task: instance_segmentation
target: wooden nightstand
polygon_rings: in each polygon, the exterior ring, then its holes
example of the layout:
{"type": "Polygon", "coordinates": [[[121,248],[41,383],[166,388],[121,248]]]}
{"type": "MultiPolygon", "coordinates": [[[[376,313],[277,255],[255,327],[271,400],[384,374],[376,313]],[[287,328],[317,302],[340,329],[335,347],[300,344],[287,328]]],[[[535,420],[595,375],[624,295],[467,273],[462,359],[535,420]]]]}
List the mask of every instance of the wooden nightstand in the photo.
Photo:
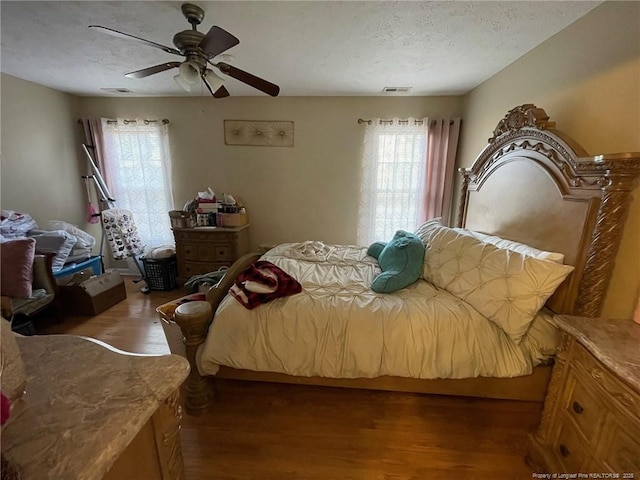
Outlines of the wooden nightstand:
{"type": "Polygon", "coordinates": [[[560,316],[555,319],[562,332],[562,341],[547,393],[541,423],[536,433],[530,436],[528,462],[537,472],[560,473],[618,473],[620,478],[640,478],[640,326],[630,320],[610,320],[595,318],[560,316]]]}
{"type": "Polygon", "coordinates": [[[180,282],[184,282],[194,275],[200,275],[215,271],[224,266],[230,267],[239,257],[249,252],[249,224],[241,227],[231,227],[227,228],[217,227],[173,228],[176,245],[176,249],[178,268],[178,278],[180,282]]]}

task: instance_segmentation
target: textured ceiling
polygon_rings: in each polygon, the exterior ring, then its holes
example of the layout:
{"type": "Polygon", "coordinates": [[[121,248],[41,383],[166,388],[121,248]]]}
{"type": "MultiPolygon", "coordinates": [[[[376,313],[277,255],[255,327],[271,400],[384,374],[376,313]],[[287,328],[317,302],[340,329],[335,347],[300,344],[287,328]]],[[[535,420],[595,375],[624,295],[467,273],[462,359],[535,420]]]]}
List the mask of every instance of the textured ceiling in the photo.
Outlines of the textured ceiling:
{"type": "MultiPolygon", "coordinates": [[[[212,2],[194,2],[205,9],[205,18],[199,29],[205,33],[213,25],[218,25],[240,39],[240,44],[227,51],[235,57],[229,63],[280,85],[281,95],[296,96],[323,95],[381,95],[384,87],[412,87],[410,95],[455,95],[467,92],[598,5],[600,1],[507,1],[503,2],[359,1],[218,1],[212,2]]],[[[135,96],[158,95],[187,95],[173,80],[175,69],[142,79],[124,78],[123,73],[182,58],[139,43],[113,37],[89,28],[90,24],[98,24],[172,47],[173,34],[191,28],[180,11],[181,2],[147,1],[98,2],[90,1],[54,1],[48,2],[2,1],[0,5],[1,27],[1,46],[0,66],[2,72],[59,90],[80,95],[111,95],[101,88],[128,88],[135,96]]],[[[232,95],[265,95],[229,77],[225,84],[232,95]]],[[[190,95],[209,94],[200,89],[190,95]]]]}

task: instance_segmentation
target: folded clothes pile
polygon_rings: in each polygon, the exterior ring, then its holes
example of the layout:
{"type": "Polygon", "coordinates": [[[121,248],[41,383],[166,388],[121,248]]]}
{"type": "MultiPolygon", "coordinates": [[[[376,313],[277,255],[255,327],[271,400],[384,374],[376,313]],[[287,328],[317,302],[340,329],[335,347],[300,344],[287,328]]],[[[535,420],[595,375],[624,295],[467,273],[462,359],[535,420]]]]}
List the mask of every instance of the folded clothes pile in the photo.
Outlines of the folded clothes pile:
{"type": "Polygon", "coordinates": [[[39,229],[37,224],[30,215],[9,210],[3,210],[0,219],[0,233],[3,241],[12,239],[28,237],[36,239],[35,254],[54,253],[52,271],[59,271],[67,264],[80,262],[89,259],[96,243],[96,239],[86,232],[68,222],[57,220],[49,221],[47,229],[39,229]]]}
{"type": "Polygon", "coordinates": [[[36,240],[36,253],[54,253],[53,264],[53,272],[57,271],[63,268],[65,264],[76,263],[86,260],[91,256],[92,250],[96,242],[95,238],[86,232],[73,225],[63,221],[54,220],[49,222],[49,228],[52,230],[44,230],[34,229],[29,231],[26,235],[36,240]]]}

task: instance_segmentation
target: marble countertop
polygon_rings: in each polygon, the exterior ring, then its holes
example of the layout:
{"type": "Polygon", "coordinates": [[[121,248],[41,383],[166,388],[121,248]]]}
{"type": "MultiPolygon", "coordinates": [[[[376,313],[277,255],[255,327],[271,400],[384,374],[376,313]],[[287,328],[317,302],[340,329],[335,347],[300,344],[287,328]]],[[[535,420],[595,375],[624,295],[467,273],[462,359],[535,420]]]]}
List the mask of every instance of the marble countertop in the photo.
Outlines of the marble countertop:
{"type": "Polygon", "coordinates": [[[101,342],[81,337],[64,335],[17,337],[27,374],[27,382],[24,397],[15,403],[11,417],[2,430],[2,453],[21,471],[23,480],[65,479],[82,480],[100,480],[163,401],[170,396],[188,375],[189,365],[185,358],[174,355],[156,356],[132,354],[120,351],[101,342]]]}
{"type": "Polygon", "coordinates": [[[554,318],[560,329],[572,335],[606,366],[637,391],[640,391],[640,325],[630,320],[618,320],[571,316],[559,316],[554,318]]]}

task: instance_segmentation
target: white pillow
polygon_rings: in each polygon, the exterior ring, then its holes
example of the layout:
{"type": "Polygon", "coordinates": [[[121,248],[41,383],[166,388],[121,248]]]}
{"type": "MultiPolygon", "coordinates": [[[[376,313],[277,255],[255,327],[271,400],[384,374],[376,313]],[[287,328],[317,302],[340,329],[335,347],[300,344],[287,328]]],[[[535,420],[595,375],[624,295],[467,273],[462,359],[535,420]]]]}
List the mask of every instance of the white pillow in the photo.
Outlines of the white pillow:
{"type": "Polygon", "coordinates": [[[55,253],[52,264],[52,269],[54,272],[63,268],[73,248],[77,242],[77,238],[63,230],[47,231],[33,230],[29,232],[29,237],[36,239],[36,253],[55,253]]]}
{"type": "MultiPolygon", "coordinates": [[[[525,244],[482,233],[467,229],[455,228],[453,230],[473,237],[497,247],[513,251],[542,260],[545,260],[560,264],[564,264],[564,254],[556,252],[543,251],[525,244]]],[[[420,236],[420,232],[424,232],[433,226],[438,225],[442,226],[441,217],[439,217],[428,221],[421,225],[415,233],[420,236]]]]}
{"type": "Polygon", "coordinates": [[[454,230],[474,237],[486,243],[488,243],[500,248],[509,250],[542,260],[546,260],[556,263],[563,264],[564,260],[564,254],[556,252],[551,252],[540,250],[525,244],[501,238],[501,237],[489,235],[466,229],[460,229],[456,228],[454,230]]]}
{"type": "Polygon", "coordinates": [[[93,236],[77,227],[77,226],[71,224],[64,221],[56,220],[50,220],[49,223],[49,228],[52,230],[63,230],[72,235],[76,237],[77,241],[74,247],[85,248],[93,248],[96,243],[96,240],[93,236]]]}
{"type": "Polygon", "coordinates": [[[534,318],[526,334],[523,338],[520,347],[528,350],[534,366],[548,362],[557,352],[560,342],[561,334],[555,323],[552,312],[544,307],[543,307],[534,318]]]}
{"type": "Polygon", "coordinates": [[[426,239],[430,233],[434,228],[443,226],[441,222],[441,217],[436,217],[438,218],[431,219],[425,222],[419,226],[415,233],[419,237],[423,240],[425,247],[427,246],[426,239]]]}
{"type": "Polygon", "coordinates": [[[423,278],[438,287],[446,290],[472,306],[484,316],[502,328],[516,344],[519,344],[535,315],[566,277],[570,274],[574,267],[541,260],[483,242],[471,236],[433,222],[421,226],[418,234],[426,245],[423,278]]]}

